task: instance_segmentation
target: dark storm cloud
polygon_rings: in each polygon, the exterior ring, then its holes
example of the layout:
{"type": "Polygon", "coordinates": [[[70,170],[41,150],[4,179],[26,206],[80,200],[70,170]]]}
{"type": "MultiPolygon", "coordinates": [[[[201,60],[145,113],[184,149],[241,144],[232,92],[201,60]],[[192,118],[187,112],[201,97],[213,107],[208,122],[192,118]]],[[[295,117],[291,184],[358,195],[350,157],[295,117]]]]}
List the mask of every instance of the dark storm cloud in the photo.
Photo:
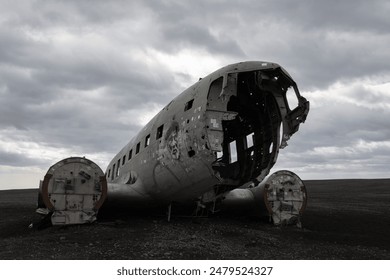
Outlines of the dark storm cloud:
{"type": "Polygon", "coordinates": [[[12,152],[8,152],[0,151],[0,165],[4,165],[18,167],[22,167],[33,166],[37,165],[37,161],[39,164],[44,165],[46,164],[44,160],[40,160],[35,158],[31,159],[22,154],[12,152]]]}
{"type": "Polygon", "coordinates": [[[153,13],[156,19],[159,24],[154,27],[159,31],[162,40],[158,43],[160,49],[163,48],[167,52],[171,53],[183,48],[198,48],[205,49],[212,55],[218,54],[223,55],[227,55],[235,57],[241,57],[245,56],[244,52],[235,38],[230,37],[229,31],[221,34],[216,34],[214,26],[225,25],[227,24],[225,16],[226,5],[222,5],[218,2],[208,1],[199,1],[191,4],[180,1],[147,1],[142,4],[147,6],[153,13]]]}
{"type": "Polygon", "coordinates": [[[100,0],[92,1],[46,1],[34,0],[27,2],[17,0],[5,1],[2,2],[3,10],[8,11],[6,22],[16,26],[29,26],[38,30],[43,30],[55,26],[59,26],[72,29],[73,28],[81,29],[110,24],[114,22],[122,20],[129,16],[138,18],[145,15],[140,4],[135,1],[128,1],[112,2],[100,0]]]}
{"type": "Polygon", "coordinates": [[[286,59],[287,66],[292,65],[288,69],[295,74],[296,79],[300,82],[302,89],[324,88],[340,80],[348,81],[357,77],[364,77],[369,73],[374,74],[389,73],[389,69],[386,60],[390,59],[388,52],[384,50],[384,46],[382,42],[390,42],[390,36],[370,36],[364,33],[356,34],[346,34],[330,33],[321,35],[317,33],[309,37],[305,36],[301,36],[297,38],[297,42],[293,42],[290,47],[290,57],[286,59]]]}
{"type": "Polygon", "coordinates": [[[243,52],[236,42],[231,39],[227,38],[222,38],[220,39],[211,34],[207,27],[208,26],[201,26],[192,24],[188,24],[184,23],[179,25],[175,24],[171,24],[168,26],[166,28],[163,35],[165,40],[169,42],[173,42],[174,49],[169,49],[173,46],[168,47],[169,52],[173,52],[179,50],[184,47],[185,48],[191,48],[195,47],[204,48],[212,54],[220,54],[220,53],[225,55],[229,54],[237,56],[242,56],[245,54],[243,52]]]}
{"type": "Polygon", "coordinates": [[[390,7],[385,1],[252,1],[241,1],[227,4],[219,2],[209,5],[205,2],[201,6],[205,14],[202,18],[204,25],[211,29],[218,30],[224,30],[224,34],[235,40],[243,50],[247,58],[251,59],[255,58],[279,62],[286,67],[301,84],[303,88],[323,88],[340,79],[348,79],[373,73],[388,72],[389,53],[386,46],[390,43],[390,22],[388,18],[390,7]]]}
{"type": "MultiPolygon", "coordinates": [[[[339,79],[353,77],[371,72],[388,71],[387,63],[389,56],[382,42],[390,41],[388,33],[383,31],[390,30],[388,17],[389,7],[384,1],[334,1],[330,3],[321,1],[301,1],[297,3],[289,1],[243,1],[228,3],[221,1],[199,1],[195,4],[181,1],[145,1],[137,3],[122,3],[121,7],[102,1],[97,1],[92,8],[77,2],[63,3],[56,5],[42,5],[40,1],[34,5],[40,5],[42,15],[38,17],[43,29],[49,24],[65,26],[72,31],[76,30],[84,32],[95,30],[99,32],[107,25],[115,34],[117,23],[129,18],[134,18],[128,25],[129,30],[139,21],[146,26],[137,30],[134,35],[143,39],[147,47],[170,53],[174,53],[185,47],[205,49],[212,54],[232,56],[237,59],[269,59],[280,62],[293,72],[305,87],[319,87],[326,86],[339,79]],[[151,19],[146,22],[140,21],[146,14],[151,19]]],[[[35,17],[28,14],[31,23],[35,17]]],[[[139,45],[141,43],[133,40],[132,43],[139,45]]]]}
{"type": "Polygon", "coordinates": [[[103,38],[110,40],[107,36],[110,25],[118,21],[117,15],[124,13],[122,9],[102,3],[90,9],[85,5],[43,2],[37,1],[32,4],[37,10],[36,14],[22,8],[17,11],[21,14],[10,13],[9,19],[3,22],[0,28],[0,60],[1,103],[0,118],[2,127],[15,127],[22,135],[24,130],[29,130],[26,134],[35,141],[51,146],[81,146],[86,151],[96,151],[109,149],[112,153],[118,150],[123,141],[139,130],[139,124],[120,123],[116,120],[125,111],[137,108],[150,102],[163,105],[176,93],[172,84],[173,78],[170,73],[152,70],[136,57],[127,56],[124,60],[123,45],[117,48],[113,45],[103,46],[89,42],[89,35],[95,29],[104,33],[103,38]],[[68,33],[72,36],[68,42],[68,33]],[[66,36],[63,43],[61,36],[66,36]],[[99,94],[90,93],[98,90],[99,94]],[[99,21],[103,16],[105,21],[99,21]]]}
{"type": "Polygon", "coordinates": [[[388,33],[390,25],[388,14],[390,7],[387,2],[378,0],[370,1],[359,0],[357,1],[340,1],[336,0],[326,1],[299,1],[300,4],[285,0],[283,3],[285,8],[276,8],[274,12],[280,11],[281,15],[299,23],[299,24],[308,29],[319,29],[345,31],[358,31],[356,32],[367,31],[377,33],[388,33]]]}

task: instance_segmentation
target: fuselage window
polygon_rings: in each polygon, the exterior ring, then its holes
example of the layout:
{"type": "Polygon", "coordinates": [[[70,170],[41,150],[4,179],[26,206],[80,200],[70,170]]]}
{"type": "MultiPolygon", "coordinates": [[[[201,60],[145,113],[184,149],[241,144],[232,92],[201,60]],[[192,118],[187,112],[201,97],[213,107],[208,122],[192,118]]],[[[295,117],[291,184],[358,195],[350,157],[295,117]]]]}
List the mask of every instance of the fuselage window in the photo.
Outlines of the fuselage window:
{"type": "Polygon", "coordinates": [[[184,111],[186,111],[192,108],[194,100],[193,98],[192,100],[188,101],[185,105],[184,111]]]}
{"type": "Polygon", "coordinates": [[[126,156],[125,154],[122,159],[122,165],[124,165],[125,164],[126,156]]]}
{"type": "Polygon", "coordinates": [[[128,160],[130,160],[132,157],[132,148],[129,152],[128,160]]]}
{"type": "Polygon", "coordinates": [[[163,134],[163,129],[164,125],[160,125],[162,126],[158,127],[156,135],[156,140],[161,138],[163,134]]]}
{"type": "Polygon", "coordinates": [[[116,177],[120,176],[119,175],[120,165],[120,160],[119,158],[117,164],[116,177]]]}
{"type": "Polygon", "coordinates": [[[110,168],[107,175],[107,178],[110,178],[111,170],[110,168]]]}
{"type": "Polygon", "coordinates": [[[136,147],[136,154],[138,154],[140,150],[140,142],[139,142],[136,147]]]}
{"type": "Polygon", "coordinates": [[[114,163],[113,167],[112,171],[113,170],[111,178],[112,181],[114,178],[115,170],[116,166],[114,163]]]}
{"type": "Polygon", "coordinates": [[[145,141],[145,147],[149,146],[150,142],[150,134],[146,136],[145,141]]]}

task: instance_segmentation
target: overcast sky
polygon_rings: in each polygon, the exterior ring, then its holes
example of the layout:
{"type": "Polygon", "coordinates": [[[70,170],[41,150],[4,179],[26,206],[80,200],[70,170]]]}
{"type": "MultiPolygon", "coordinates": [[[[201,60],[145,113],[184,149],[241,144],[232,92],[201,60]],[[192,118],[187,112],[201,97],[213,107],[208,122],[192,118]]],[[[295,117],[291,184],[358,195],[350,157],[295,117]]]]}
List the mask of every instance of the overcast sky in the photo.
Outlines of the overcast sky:
{"type": "Polygon", "coordinates": [[[286,167],[305,179],[336,178],[390,178],[390,2],[385,0],[269,1],[264,0],[214,1],[10,1],[0,0],[0,189],[12,188],[37,187],[50,166],[62,159],[71,156],[85,156],[99,164],[104,171],[110,160],[138,131],[152,117],[173,98],[202,77],[223,66],[240,61],[255,60],[276,62],[283,66],[297,82],[301,92],[311,103],[311,110],[306,122],[289,142],[289,146],[281,151],[274,171],[286,167]]]}

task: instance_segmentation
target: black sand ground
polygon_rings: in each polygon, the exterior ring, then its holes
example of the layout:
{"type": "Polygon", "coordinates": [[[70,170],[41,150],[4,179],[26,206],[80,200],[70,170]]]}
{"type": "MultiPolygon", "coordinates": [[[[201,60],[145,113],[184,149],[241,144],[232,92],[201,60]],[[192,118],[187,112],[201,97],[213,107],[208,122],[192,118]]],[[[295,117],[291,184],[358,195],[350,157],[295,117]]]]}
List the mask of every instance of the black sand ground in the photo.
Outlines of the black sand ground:
{"type": "Polygon", "coordinates": [[[62,227],[51,227],[41,230],[28,228],[31,223],[37,223],[41,218],[35,211],[37,189],[0,191],[0,259],[390,259],[390,179],[378,179],[376,180],[337,180],[305,181],[308,192],[308,205],[303,218],[303,229],[292,227],[276,227],[263,221],[259,221],[253,218],[238,216],[234,217],[222,214],[205,219],[174,218],[169,224],[165,217],[151,214],[129,213],[102,213],[98,222],[94,224],[62,227]]]}

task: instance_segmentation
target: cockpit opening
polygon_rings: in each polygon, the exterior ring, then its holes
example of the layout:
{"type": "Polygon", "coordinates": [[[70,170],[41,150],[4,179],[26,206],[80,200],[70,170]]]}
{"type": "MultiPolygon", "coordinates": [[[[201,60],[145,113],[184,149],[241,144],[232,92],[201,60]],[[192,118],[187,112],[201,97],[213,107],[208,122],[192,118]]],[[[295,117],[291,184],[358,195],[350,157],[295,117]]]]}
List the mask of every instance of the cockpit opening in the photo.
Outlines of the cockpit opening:
{"type": "Polygon", "coordinates": [[[291,85],[288,79],[283,76],[280,69],[254,71],[229,74],[224,78],[228,80],[222,82],[222,77],[211,84],[209,92],[207,113],[211,125],[208,131],[210,143],[217,155],[213,168],[226,183],[238,186],[245,182],[257,179],[261,176],[265,177],[275,162],[280,141],[280,130],[282,118],[278,101],[282,100],[286,103],[286,91],[291,85]]]}

